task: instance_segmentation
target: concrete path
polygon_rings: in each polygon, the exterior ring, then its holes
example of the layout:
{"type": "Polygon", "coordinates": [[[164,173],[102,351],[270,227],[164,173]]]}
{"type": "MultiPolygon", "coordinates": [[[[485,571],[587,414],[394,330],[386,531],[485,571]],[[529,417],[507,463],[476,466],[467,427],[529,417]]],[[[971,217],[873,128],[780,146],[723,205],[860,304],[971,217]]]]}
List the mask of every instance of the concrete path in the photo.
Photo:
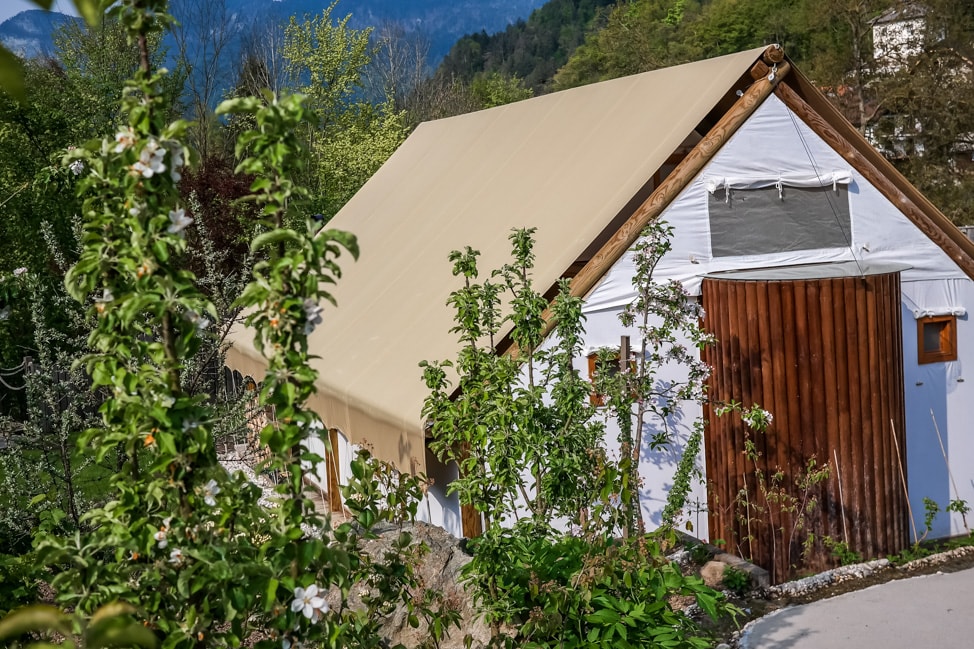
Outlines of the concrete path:
{"type": "Polygon", "coordinates": [[[783,609],[756,621],[747,627],[740,643],[741,649],[930,649],[974,647],[974,568],[958,572],[929,575],[894,581],[804,605],[783,609]]]}

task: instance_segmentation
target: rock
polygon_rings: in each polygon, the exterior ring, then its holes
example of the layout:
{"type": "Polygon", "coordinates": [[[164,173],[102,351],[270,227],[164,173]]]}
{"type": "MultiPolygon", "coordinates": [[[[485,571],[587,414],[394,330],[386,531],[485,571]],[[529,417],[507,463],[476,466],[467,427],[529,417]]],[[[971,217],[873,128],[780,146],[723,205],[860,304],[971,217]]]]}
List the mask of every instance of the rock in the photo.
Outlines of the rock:
{"type": "Polygon", "coordinates": [[[701,568],[700,575],[706,585],[720,590],[723,586],[723,578],[725,567],[730,566],[747,574],[750,580],[751,587],[764,589],[769,586],[770,578],[767,571],[737,556],[726,553],[717,554],[701,568]]]}
{"type": "Polygon", "coordinates": [[[800,597],[814,592],[832,584],[850,579],[860,579],[889,568],[890,564],[886,558],[863,563],[845,566],[794,581],[774,586],[770,589],[769,594],[772,598],[787,597],[800,597]]]}
{"type": "MultiPolygon", "coordinates": [[[[416,599],[422,599],[425,590],[442,593],[445,603],[460,613],[460,628],[451,627],[447,638],[438,645],[439,649],[464,649],[466,636],[470,636],[472,642],[470,646],[476,649],[485,647],[490,638],[490,627],[477,615],[472,598],[464,589],[460,579],[460,571],[472,558],[463,551],[460,540],[454,537],[441,528],[418,522],[406,527],[416,543],[424,542],[430,550],[422,556],[415,567],[417,576],[422,586],[414,595],[416,599]]],[[[418,628],[409,627],[407,614],[404,607],[398,607],[388,618],[382,628],[381,633],[391,646],[401,643],[407,647],[418,647],[428,640],[428,632],[425,622],[421,620],[418,628]]],[[[365,552],[377,559],[387,552],[399,534],[399,527],[390,526],[383,530],[377,530],[379,538],[365,542],[365,552]]]]}
{"type": "Polygon", "coordinates": [[[718,589],[722,588],[723,576],[727,564],[721,561],[711,560],[706,563],[700,570],[700,576],[706,585],[712,588],[718,589]]]}
{"type": "MultiPolygon", "coordinates": [[[[472,558],[462,550],[461,541],[441,528],[418,522],[403,527],[413,535],[414,544],[424,542],[430,549],[417,560],[416,575],[422,587],[412,595],[421,600],[427,590],[442,593],[444,602],[460,613],[460,628],[450,627],[449,636],[437,645],[439,649],[463,649],[468,646],[464,641],[468,635],[471,640],[470,647],[477,649],[485,647],[490,638],[490,627],[477,616],[472,599],[460,583],[460,571],[472,558]]],[[[429,640],[427,627],[422,619],[418,628],[409,627],[408,615],[404,607],[398,607],[388,617],[381,632],[388,645],[402,644],[407,647],[420,647],[429,640]]],[[[248,480],[263,490],[260,504],[269,509],[278,507],[273,486],[264,477],[256,475],[252,467],[235,451],[220,455],[220,462],[230,474],[241,470],[248,480]]],[[[379,537],[365,542],[362,549],[374,560],[380,562],[400,533],[399,526],[388,525],[374,530],[379,537]]],[[[350,592],[349,605],[353,607],[360,606],[364,587],[359,587],[350,592]]],[[[331,607],[339,605],[340,596],[335,588],[325,597],[331,607]]],[[[323,495],[314,499],[319,512],[327,511],[327,504],[323,495]]],[[[303,526],[304,533],[311,536],[320,534],[321,530],[303,526]]],[[[332,524],[339,523],[341,514],[333,513],[331,519],[332,524]]]]}
{"type": "Polygon", "coordinates": [[[974,546],[962,546],[957,548],[944,552],[911,561],[902,565],[901,568],[907,571],[915,571],[951,561],[969,555],[974,555],[974,546]]]}
{"type": "Polygon", "coordinates": [[[735,555],[727,553],[719,553],[713,559],[720,561],[748,574],[750,578],[752,587],[767,589],[770,585],[770,576],[768,571],[750,562],[735,555]]]}

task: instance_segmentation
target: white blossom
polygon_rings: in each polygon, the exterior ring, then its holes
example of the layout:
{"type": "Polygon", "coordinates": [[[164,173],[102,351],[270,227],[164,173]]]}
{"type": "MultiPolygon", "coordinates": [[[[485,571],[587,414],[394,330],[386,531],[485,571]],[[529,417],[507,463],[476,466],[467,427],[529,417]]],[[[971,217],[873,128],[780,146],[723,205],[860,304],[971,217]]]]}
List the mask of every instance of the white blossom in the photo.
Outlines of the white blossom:
{"type": "Polygon", "coordinates": [[[161,527],[154,535],[154,539],[158,542],[158,548],[163,549],[167,547],[168,543],[168,532],[172,517],[165,518],[161,527]]]}
{"type": "Polygon", "coordinates": [[[11,307],[8,305],[0,309],[0,320],[7,320],[11,314],[11,307]]]}
{"type": "Polygon", "coordinates": [[[185,215],[185,210],[181,208],[169,212],[169,217],[171,224],[167,230],[169,233],[178,234],[182,232],[188,226],[193,223],[193,219],[185,215]]]}
{"type": "Polygon", "coordinates": [[[324,598],[318,595],[318,589],[317,585],[313,584],[306,589],[301,587],[294,588],[294,600],[291,605],[291,611],[302,613],[305,618],[309,619],[313,622],[317,622],[323,614],[328,612],[329,608],[324,598]]]}
{"type": "Polygon", "coordinates": [[[119,153],[134,145],[135,141],[135,135],[131,128],[126,127],[116,133],[115,137],[116,145],[113,150],[115,153],[119,153]]]}
{"type": "Polygon", "coordinates": [[[309,298],[304,300],[303,307],[305,312],[306,320],[304,331],[305,335],[310,335],[318,324],[319,326],[322,322],[322,317],[323,309],[319,306],[317,302],[309,298]]]}
{"type": "Polygon", "coordinates": [[[754,408],[749,411],[742,412],[742,420],[749,428],[765,428],[771,425],[773,418],[772,413],[766,410],[758,408],[754,408]]]}
{"type": "Polygon", "coordinates": [[[13,275],[15,276],[19,276],[24,274],[28,271],[26,267],[19,267],[13,271],[13,275]]]}
{"type": "Polygon", "coordinates": [[[146,178],[150,178],[156,174],[164,172],[167,168],[163,161],[167,151],[154,140],[149,140],[143,148],[140,154],[139,160],[130,167],[136,174],[146,178]]]}
{"type": "Polygon", "coordinates": [[[184,165],[184,155],[182,147],[180,146],[178,142],[172,142],[170,151],[171,161],[170,176],[174,183],[178,183],[181,179],[181,170],[184,165]]]}
{"type": "Polygon", "coordinates": [[[205,330],[212,323],[209,319],[191,310],[186,313],[186,319],[200,331],[205,330]]]}
{"type": "Polygon", "coordinates": [[[219,494],[221,490],[214,479],[210,479],[203,487],[204,503],[211,507],[216,506],[215,496],[219,494]]]}
{"type": "Polygon", "coordinates": [[[178,548],[174,548],[170,553],[169,562],[173,564],[178,565],[182,564],[185,558],[182,551],[178,548]]]}
{"type": "Polygon", "coordinates": [[[69,170],[76,176],[80,175],[84,170],[85,166],[83,161],[79,160],[74,160],[69,166],[69,170]]]}

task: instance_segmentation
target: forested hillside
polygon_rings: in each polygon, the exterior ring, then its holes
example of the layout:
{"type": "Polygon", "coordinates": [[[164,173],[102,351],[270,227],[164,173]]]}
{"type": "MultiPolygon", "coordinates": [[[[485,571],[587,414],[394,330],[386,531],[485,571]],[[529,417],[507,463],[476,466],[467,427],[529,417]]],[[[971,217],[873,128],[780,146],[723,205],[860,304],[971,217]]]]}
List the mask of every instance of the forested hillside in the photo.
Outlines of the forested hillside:
{"type": "Polygon", "coordinates": [[[438,74],[470,83],[477,75],[495,73],[518,78],[536,93],[545,91],[558,69],[566,63],[576,48],[584,42],[586,35],[594,30],[613,4],[614,0],[551,0],[526,19],[509,25],[506,30],[492,34],[482,32],[465,36],[456,43],[441,63],[438,74]]]}
{"type": "MultiPolygon", "coordinates": [[[[437,74],[467,82],[482,74],[495,72],[517,77],[537,93],[564,88],[737,51],[773,42],[782,43],[793,59],[806,63],[812,50],[834,48],[840,30],[821,9],[823,3],[804,0],[552,0],[535,11],[526,21],[519,21],[494,34],[478,33],[461,37],[441,63],[437,74]]],[[[865,4],[869,0],[827,0],[826,4],[865,4]]]]}

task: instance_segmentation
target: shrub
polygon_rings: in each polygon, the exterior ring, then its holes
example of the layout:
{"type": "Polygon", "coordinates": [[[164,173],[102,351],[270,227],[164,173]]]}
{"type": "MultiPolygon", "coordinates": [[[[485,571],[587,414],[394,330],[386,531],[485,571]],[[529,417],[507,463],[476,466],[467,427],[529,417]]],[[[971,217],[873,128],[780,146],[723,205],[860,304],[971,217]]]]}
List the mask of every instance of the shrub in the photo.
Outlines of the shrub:
{"type": "Polygon", "coordinates": [[[745,571],[734,567],[730,565],[726,565],[722,577],[722,583],[726,588],[739,595],[743,595],[751,589],[751,580],[749,574],[745,571]]]}

